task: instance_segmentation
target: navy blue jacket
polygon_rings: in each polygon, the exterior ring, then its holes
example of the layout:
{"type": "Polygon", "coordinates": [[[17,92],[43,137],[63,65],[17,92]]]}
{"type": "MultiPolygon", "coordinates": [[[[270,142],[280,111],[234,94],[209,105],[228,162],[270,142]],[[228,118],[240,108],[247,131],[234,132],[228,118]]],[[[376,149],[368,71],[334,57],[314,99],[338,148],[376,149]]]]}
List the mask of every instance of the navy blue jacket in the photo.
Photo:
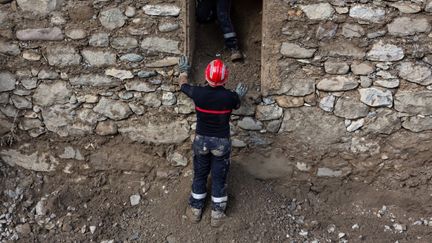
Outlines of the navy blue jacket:
{"type": "Polygon", "coordinates": [[[230,136],[230,128],[229,123],[231,114],[233,109],[238,109],[240,106],[240,101],[239,97],[236,93],[226,89],[222,86],[215,87],[207,86],[195,86],[187,84],[183,84],[181,87],[181,91],[183,92],[194,101],[197,115],[197,123],[196,134],[210,137],[229,138],[230,136]]]}

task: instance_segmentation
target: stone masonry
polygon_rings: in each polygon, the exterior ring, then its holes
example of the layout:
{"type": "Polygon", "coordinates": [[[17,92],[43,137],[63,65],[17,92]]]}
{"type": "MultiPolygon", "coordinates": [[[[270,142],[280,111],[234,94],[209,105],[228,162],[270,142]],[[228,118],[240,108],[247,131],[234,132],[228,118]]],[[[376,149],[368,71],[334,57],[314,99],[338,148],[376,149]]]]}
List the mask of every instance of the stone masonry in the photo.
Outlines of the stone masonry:
{"type": "MultiPolygon", "coordinates": [[[[431,39],[432,1],[428,0],[422,1],[367,1],[330,0],[328,1],[264,1],[264,14],[269,13],[280,18],[264,18],[263,29],[262,92],[265,98],[276,97],[277,105],[284,108],[283,116],[277,119],[282,123],[277,135],[290,141],[285,147],[306,146],[297,154],[307,154],[296,158],[298,164],[307,164],[310,171],[326,169],[347,174],[355,171],[374,168],[378,165],[393,169],[400,169],[414,161],[422,163],[431,161],[432,131],[432,75],[431,71],[432,49],[430,43],[431,39]]],[[[274,110],[274,104],[263,104],[274,110]]]]}
{"type": "MultiPolygon", "coordinates": [[[[312,1],[278,1],[264,1],[261,95],[249,95],[240,110],[234,112],[232,131],[234,147],[270,147],[274,141],[282,141],[284,148],[295,153],[295,159],[286,166],[303,165],[297,170],[313,172],[320,176],[340,176],[384,166],[390,169],[399,169],[408,166],[408,159],[421,163],[430,160],[432,141],[432,91],[431,0],[393,1],[346,0],[312,1]]],[[[188,18],[185,1],[111,1],[107,0],[77,1],[41,0],[34,2],[27,0],[16,0],[0,5],[0,135],[4,136],[15,126],[31,142],[0,150],[1,157],[6,163],[40,171],[54,171],[63,159],[92,162],[92,158],[99,157],[88,153],[81,155],[84,146],[67,149],[74,156],[65,156],[63,152],[40,152],[32,150],[30,144],[52,136],[54,140],[72,137],[82,138],[90,136],[112,138],[120,135],[134,142],[166,148],[166,152],[156,154],[176,165],[186,165],[188,155],[183,148],[188,147],[195,127],[194,105],[186,96],[180,93],[176,82],[178,57],[189,50],[185,35],[188,18]]],[[[97,169],[109,168],[102,166],[99,158],[97,169]]]]}

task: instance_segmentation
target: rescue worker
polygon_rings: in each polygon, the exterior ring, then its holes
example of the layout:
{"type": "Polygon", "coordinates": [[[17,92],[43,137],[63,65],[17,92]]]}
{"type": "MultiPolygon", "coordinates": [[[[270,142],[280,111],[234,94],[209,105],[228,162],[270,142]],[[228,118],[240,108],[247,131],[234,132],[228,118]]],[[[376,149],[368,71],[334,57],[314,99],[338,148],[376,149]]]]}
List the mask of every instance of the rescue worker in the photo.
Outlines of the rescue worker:
{"type": "Polygon", "coordinates": [[[200,23],[207,23],[216,19],[216,16],[220,27],[223,33],[225,45],[231,52],[231,61],[237,61],[242,59],[243,57],[238,45],[238,39],[232,23],[230,15],[231,5],[231,0],[198,0],[196,10],[197,21],[200,23]]]}
{"type": "Polygon", "coordinates": [[[224,86],[228,79],[228,69],[223,62],[219,59],[214,60],[209,63],[205,71],[205,77],[208,85],[204,86],[197,86],[188,84],[188,71],[190,67],[187,58],[183,56],[180,58],[179,67],[181,73],[179,77],[179,84],[182,92],[192,99],[195,105],[197,120],[196,133],[193,145],[193,158],[194,176],[192,186],[192,191],[189,201],[189,207],[186,213],[187,217],[193,222],[199,222],[201,218],[207,195],[207,179],[210,172],[212,181],[211,190],[211,199],[212,203],[211,218],[211,226],[218,227],[226,217],[225,212],[228,200],[227,191],[227,177],[230,164],[231,141],[230,138],[230,125],[229,123],[232,110],[240,107],[240,102],[247,92],[247,87],[241,83],[238,84],[235,92],[228,90],[224,86]]]}

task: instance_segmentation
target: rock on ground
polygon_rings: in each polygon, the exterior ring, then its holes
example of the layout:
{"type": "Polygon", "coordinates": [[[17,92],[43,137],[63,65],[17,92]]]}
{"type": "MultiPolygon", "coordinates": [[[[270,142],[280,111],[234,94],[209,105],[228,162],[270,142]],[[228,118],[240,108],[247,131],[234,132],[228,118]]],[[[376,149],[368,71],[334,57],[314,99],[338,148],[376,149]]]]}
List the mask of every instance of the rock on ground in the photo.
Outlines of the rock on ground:
{"type": "MultiPolygon", "coordinates": [[[[54,171],[58,164],[58,160],[52,155],[48,153],[42,152],[36,152],[28,154],[22,153],[20,148],[19,150],[12,149],[5,149],[0,151],[0,155],[3,161],[7,164],[11,166],[19,166],[24,168],[28,170],[44,172],[54,171]]],[[[24,144],[21,148],[25,148],[24,144]]]]}

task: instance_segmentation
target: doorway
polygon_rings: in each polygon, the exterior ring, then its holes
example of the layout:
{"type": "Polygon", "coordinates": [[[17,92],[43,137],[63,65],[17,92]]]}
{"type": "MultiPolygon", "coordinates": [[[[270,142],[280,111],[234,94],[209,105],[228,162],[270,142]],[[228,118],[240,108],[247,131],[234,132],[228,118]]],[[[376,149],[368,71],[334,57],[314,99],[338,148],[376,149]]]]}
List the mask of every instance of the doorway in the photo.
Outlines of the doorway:
{"type": "Polygon", "coordinates": [[[206,65],[212,60],[216,58],[221,58],[228,66],[230,73],[229,80],[226,87],[233,89],[240,81],[249,85],[249,89],[259,91],[261,79],[261,54],[262,32],[262,0],[236,0],[232,1],[231,16],[239,41],[240,48],[244,55],[244,60],[239,62],[231,62],[229,58],[230,54],[229,50],[225,49],[223,35],[216,21],[211,23],[203,24],[195,23],[195,42],[194,47],[192,77],[194,83],[201,84],[205,83],[204,72],[206,65]]]}

